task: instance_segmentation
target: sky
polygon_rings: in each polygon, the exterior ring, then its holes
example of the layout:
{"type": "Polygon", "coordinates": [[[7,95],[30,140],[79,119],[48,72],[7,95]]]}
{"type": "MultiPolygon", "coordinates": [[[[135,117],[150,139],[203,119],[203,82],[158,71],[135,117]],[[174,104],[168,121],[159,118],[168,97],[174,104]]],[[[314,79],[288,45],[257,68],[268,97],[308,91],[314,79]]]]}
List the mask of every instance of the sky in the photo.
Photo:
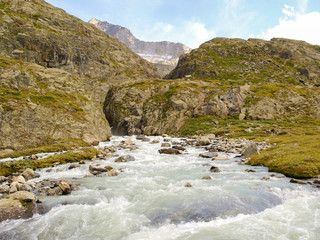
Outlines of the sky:
{"type": "Polygon", "coordinates": [[[69,13],[85,21],[89,21],[92,18],[123,26],[129,28],[136,37],[145,41],[165,41],[180,42],[192,48],[196,48],[203,43],[216,37],[239,38],[245,39],[252,38],[259,38],[268,40],[274,37],[281,37],[306,41],[312,44],[320,45],[320,0],[45,0],[55,6],[63,9],[69,13]]]}

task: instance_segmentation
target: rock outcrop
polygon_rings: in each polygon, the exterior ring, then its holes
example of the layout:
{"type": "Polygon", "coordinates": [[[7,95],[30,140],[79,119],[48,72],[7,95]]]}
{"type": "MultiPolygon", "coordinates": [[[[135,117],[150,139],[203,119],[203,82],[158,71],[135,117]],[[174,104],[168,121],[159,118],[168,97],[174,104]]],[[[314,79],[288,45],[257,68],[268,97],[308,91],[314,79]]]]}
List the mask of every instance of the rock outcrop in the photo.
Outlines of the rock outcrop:
{"type": "Polygon", "coordinates": [[[89,21],[89,22],[105,32],[109,34],[118,38],[118,40],[124,43],[133,51],[145,59],[153,63],[157,66],[159,74],[163,76],[167,74],[176,67],[179,58],[182,54],[189,53],[192,49],[180,43],[175,43],[166,41],[158,42],[148,42],[137,39],[130,30],[124,27],[117,25],[110,24],[106,21],[101,21],[94,18],[89,21]]]}
{"type": "Polygon", "coordinates": [[[126,134],[153,134],[176,133],[191,118],[195,119],[201,116],[210,115],[218,119],[230,117],[243,121],[250,120],[268,120],[309,117],[314,118],[320,118],[320,90],[318,86],[320,82],[320,72],[319,68],[320,56],[320,48],[301,41],[282,39],[275,39],[268,41],[252,39],[247,41],[239,39],[224,39],[218,38],[204,44],[190,53],[182,56],[177,67],[168,76],[171,80],[164,80],[142,81],[115,87],[108,92],[104,108],[106,116],[115,132],[126,134]]]}
{"type": "Polygon", "coordinates": [[[89,143],[106,140],[111,136],[110,128],[101,108],[110,85],[128,81],[133,79],[153,77],[157,76],[155,66],[138,56],[122,43],[115,38],[101,31],[94,26],[68,14],[61,9],[56,8],[42,0],[27,1],[23,0],[2,0],[0,4],[0,149],[22,149],[59,141],[72,141],[76,139],[89,143]]]}

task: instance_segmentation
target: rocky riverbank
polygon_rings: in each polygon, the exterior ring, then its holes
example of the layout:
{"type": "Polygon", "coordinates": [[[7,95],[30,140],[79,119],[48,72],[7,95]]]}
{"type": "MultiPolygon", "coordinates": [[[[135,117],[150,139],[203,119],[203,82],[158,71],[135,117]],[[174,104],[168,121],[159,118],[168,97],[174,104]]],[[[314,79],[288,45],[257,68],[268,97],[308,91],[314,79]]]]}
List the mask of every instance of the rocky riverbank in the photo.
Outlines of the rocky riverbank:
{"type": "MultiPolygon", "coordinates": [[[[45,158],[40,157],[44,155],[35,155],[23,157],[33,162],[50,160],[51,165],[46,165],[45,173],[66,171],[86,166],[88,172],[81,177],[115,177],[120,174],[124,174],[128,170],[117,166],[119,163],[132,162],[138,160],[129,153],[139,150],[138,142],[149,142],[150,145],[159,144],[158,154],[188,154],[187,148],[195,148],[204,150],[199,154],[199,158],[203,158],[213,161],[226,161],[230,160],[230,154],[239,158],[237,162],[242,165],[247,163],[248,159],[259,154],[259,153],[271,145],[265,142],[257,143],[251,140],[243,139],[228,139],[214,136],[214,134],[202,136],[197,136],[190,138],[172,138],[167,135],[151,141],[149,137],[145,136],[139,136],[122,141],[117,145],[102,147],[97,146],[92,155],[79,158],[73,163],[69,161],[63,162],[57,161],[63,156],[68,156],[64,153],[59,154],[45,158]],[[101,164],[101,162],[109,159],[114,157],[114,164],[110,165],[101,164]],[[53,170],[54,167],[66,163],[70,163],[62,168],[53,170]],[[126,155],[118,154],[120,150],[130,151],[126,155]]],[[[1,212],[0,220],[22,218],[26,218],[30,217],[40,209],[42,204],[41,197],[50,196],[68,195],[73,191],[82,188],[79,184],[74,183],[72,179],[42,179],[38,171],[34,171],[30,168],[10,174],[6,177],[0,176],[0,206],[1,212]]],[[[301,184],[309,184],[320,189],[320,182],[318,179],[307,181],[292,179],[291,182],[301,184]]],[[[208,172],[217,173],[221,171],[217,166],[209,162],[205,164],[208,168],[208,172]]],[[[271,174],[263,177],[262,180],[268,180],[273,177],[281,178],[286,176],[279,174],[271,174]]],[[[205,180],[211,180],[210,176],[205,175],[201,178],[205,180]]],[[[84,151],[79,149],[74,151],[81,155],[84,151]]],[[[245,169],[249,173],[255,173],[254,169],[245,169]]],[[[192,187],[191,183],[186,183],[185,187],[192,187]]],[[[10,162],[18,164],[24,160],[10,162]]]]}

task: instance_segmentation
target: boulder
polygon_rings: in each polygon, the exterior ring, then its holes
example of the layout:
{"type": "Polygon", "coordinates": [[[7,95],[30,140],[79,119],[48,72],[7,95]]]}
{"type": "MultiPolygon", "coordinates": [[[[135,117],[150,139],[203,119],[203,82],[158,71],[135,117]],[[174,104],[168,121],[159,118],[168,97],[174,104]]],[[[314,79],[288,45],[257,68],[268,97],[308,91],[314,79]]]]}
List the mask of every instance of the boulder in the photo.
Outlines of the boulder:
{"type": "Polygon", "coordinates": [[[166,148],[170,148],[171,146],[171,144],[169,143],[163,143],[162,142],[161,147],[166,148]]]}
{"type": "Polygon", "coordinates": [[[7,185],[0,185],[0,193],[9,193],[10,187],[7,185]]]}
{"type": "Polygon", "coordinates": [[[57,187],[51,188],[48,189],[47,194],[49,196],[62,195],[63,193],[60,187],[58,185],[57,187]]]}
{"type": "Polygon", "coordinates": [[[152,140],[154,141],[150,142],[150,144],[157,144],[161,142],[158,140],[152,140]]]}
{"type": "Polygon", "coordinates": [[[21,185],[19,190],[22,191],[26,191],[30,192],[32,189],[32,187],[28,184],[23,184],[21,185]]]}
{"type": "Polygon", "coordinates": [[[71,188],[71,184],[73,184],[69,181],[65,180],[60,180],[59,182],[58,180],[58,185],[62,192],[62,194],[70,194],[72,189],[71,188]]]}
{"type": "Polygon", "coordinates": [[[182,151],[177,149],[171,148],[163,148],[165,149],[161,149],[157,151],[161,154],[173,154],[175,155],[182,154],[182,151]]]}
{"type": "Polygon", "coordinates": [[[8,179],[9,184],[10,183],[15,182],[22,183],[22,184],[26,183],[26,181],[24,177],[20,175],[18,176],[14,176],[8,179]]]}
{"type": "Polygon", "coordinates": [[[112,170],[108,171],[108,176],[118,176],[119,173],[114,169],[110,169],[112,170]]]}
{"type": "Polygon", "coordinates": [[[196,145],[199,146],[206,146],[211,144],[211,142],[209,138],[210,137],[204,136],[200,136],[202,137],[198,138],[196,145]]]}
{"type": "Polygon", "coordinates": [[[181,146],[175,146],[177,145],[173,146],[172,147],[172,148],[177,149],[182,151],[186,151],[186,148],[185,148],[181,146]]]}
{"type": "Polygon", "coordinates": [[[212,179],[211,176],[205,176],[201,178],[204,180],[211,180],[212,179]]]}
{"type": "Polygon", "coordinates": [[[0,176],[0,183],[2,183],[6,181],[8,179],[4,176],[0,176]]]}
{"type": "Polygon", "coordinates": [[[76,164],[71,164],[68,169],[70,170],[76,168],[80,167],[80,165],[76,164]]]}
{"type": "Polygon", "coordinates": [[[302,180],[296,179],[291,179],[290,182],[292,183],[303,184],[303,185],[308,183],[302,180]]]}
{"type": "Polygon", "coordinates": [[[107,168],[103,167],[95,166],[91,165],[89,166],[89,170],[91,173],[98,172],[108,172],[109,170],[107,168]]]}
{"type": "Polygon", "coordinates": [[[15,200],[19,200],[25,202],[36,202],[38,198],[37,198],[35,194],[27,191],[19,191],[15,193],[9,195],[9,198],[15,200]]]}
{"type": "Polygon", "coordinates": [[[221,171],[218,167],[212,166],[211,165],[210,172],[221,172],[221,171]]]}
{"type": "Polygon", "coordinates": [[[27,181],[34,178],[39,177],[39,175],[34,172],[31,168],[27,168],[22,174],[22,175],[25,179],[27,181]]]}
{"type": "Polygon", "coordinates": [[[229,160],[229,157],[224,155],[219,155],[217,156],[212,158],[212,160],[229,160]]]}
{"type": "Polygon", "coordinates": [[[0,222],[6,220],[13,219],[28,218],[32,217],[33,214],[35,210],[36,206],[35,202],[27,202],[23,203],[19,200],[16,200],[11,198],[9,199],[1,199],[0,202],[0,222]]]}
{"type": "Polygon", "coordinates": [[[193,186],[189,183],[187,183],[186,182],[185,187],[191,187],[193,186]]]}
{"type": "Polygon", "coordinates": [[[254,156],[259,154],[259,150],[256,144],[254,144],[256,143],[252,144],[245,148],[242,154],[244,156],[242,157],[249,158],[250,158],[254,156]]]}
{"type": "Polygon", "coordinates": [[[206,158],[214,158],[218,156],[218,153],[214,152],[205,152],[207,153],[203,153],[199,154],[199,157],[206,158]]]}
{"type": "Polygon", "coordinates": [[[130,155],[125,155],[123,156],[122,156],[116,159],[115,162],[124,162],[133,161],[136,159],[132,156],[130,155]]]}

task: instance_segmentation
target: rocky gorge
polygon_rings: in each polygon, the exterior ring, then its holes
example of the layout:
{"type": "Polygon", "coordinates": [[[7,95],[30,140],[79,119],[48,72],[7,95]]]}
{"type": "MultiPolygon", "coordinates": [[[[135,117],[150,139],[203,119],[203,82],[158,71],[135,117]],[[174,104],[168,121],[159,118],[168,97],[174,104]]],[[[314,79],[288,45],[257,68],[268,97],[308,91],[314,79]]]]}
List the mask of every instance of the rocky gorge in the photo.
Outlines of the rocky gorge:
{"type": "Polygon", "coordinates": [[[181,56],[177,66],[164,79],[160,79],[155,66],[141,58],[118,40],[95,27],[41,0],[1,0],[0,5],[0,220],[0,239],[78,239],[84,236],[93,239],[145,239],[157,237],[164,239],[202,239],[215,234],[224,239],[229,228],[237,229],[232,236],[246,239],[258,236],[276,240],[277,234],[263,231],[253,223],[257,222],[266,229],[275,228],[286,240],[292,232],[302,238],[316,239],[320,231],[316,220],[319,214],[320,138],[320,106],[319,77],[320,47],[305,42],[286,39],[273,39],[269,41],[216,38],[181,56]],[[284,221],[274,218],[278,212],[286,217],[284,221]],[[243,219],[252,224],[243,231],[243,219]],[[307,223],[300,232],[301,222],[307,223]]]}

